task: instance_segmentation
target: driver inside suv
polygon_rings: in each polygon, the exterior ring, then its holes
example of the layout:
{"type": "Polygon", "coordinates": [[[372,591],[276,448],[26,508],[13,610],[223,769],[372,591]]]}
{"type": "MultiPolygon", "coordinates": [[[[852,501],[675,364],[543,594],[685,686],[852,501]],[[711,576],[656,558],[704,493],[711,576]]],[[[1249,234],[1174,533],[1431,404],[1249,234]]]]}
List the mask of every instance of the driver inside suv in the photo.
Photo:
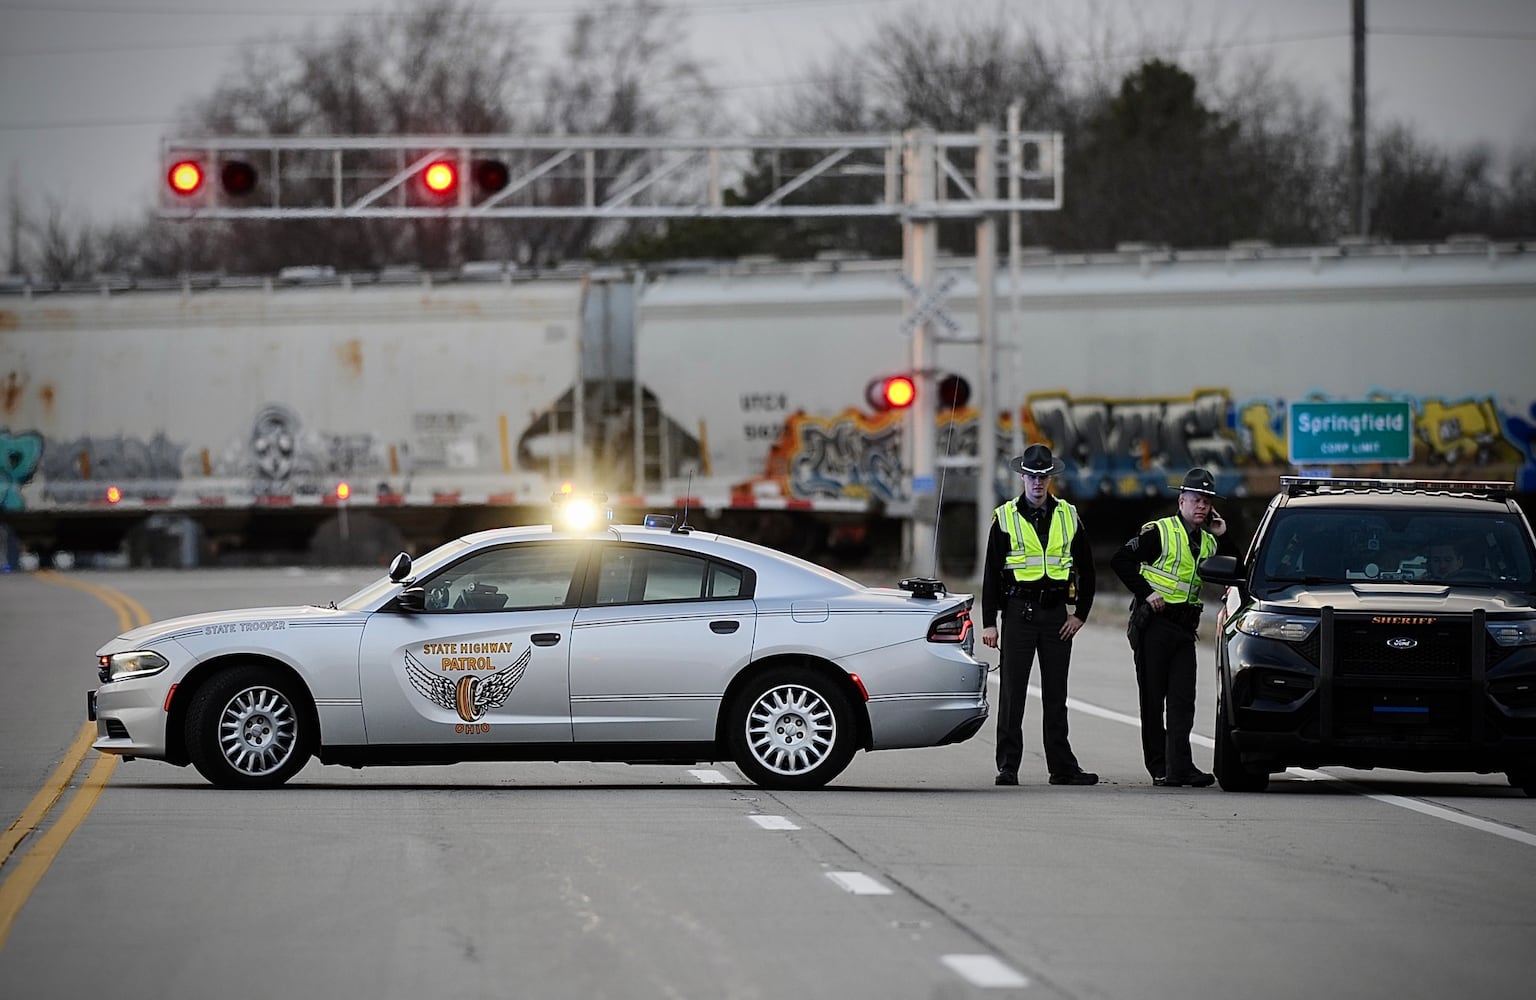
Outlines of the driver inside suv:
{"type": "Polygon", "coordinates": [[[1465,561],[1460,547],[1455,541],[1436,541],[1429,546],[1428,563],[1430,578],[1437,580],[1448,580],[1463,569],[1465,561]]]}

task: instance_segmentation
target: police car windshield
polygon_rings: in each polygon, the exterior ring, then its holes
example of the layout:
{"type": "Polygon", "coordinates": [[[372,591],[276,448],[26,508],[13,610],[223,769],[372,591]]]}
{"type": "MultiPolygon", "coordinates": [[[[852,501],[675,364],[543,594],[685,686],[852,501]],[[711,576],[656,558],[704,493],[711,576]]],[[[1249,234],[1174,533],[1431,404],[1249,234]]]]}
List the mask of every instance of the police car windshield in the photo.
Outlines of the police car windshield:
{"type": "Polygon", "coordinates": [[[1517,590],[1536,590],[1536,560],[1519,519],[1507,512],[1492,514],[1434,511],[1292,508],[1278,512],[1256,574],[1255,586],[1385,581],[1444,586],[1494,587],[1517,590]]]}

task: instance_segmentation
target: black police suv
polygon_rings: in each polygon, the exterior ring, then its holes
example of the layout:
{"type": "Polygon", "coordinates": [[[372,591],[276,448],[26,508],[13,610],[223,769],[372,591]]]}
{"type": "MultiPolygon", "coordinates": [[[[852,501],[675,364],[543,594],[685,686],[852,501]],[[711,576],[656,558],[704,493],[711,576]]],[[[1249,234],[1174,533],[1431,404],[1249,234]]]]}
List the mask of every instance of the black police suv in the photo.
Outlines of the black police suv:
{"type": "Polygon", "coordinates": [[[1273,774],[1293,765],[1506,773],[1511,784],[1536,797],[1536,541],[1508,483],[1282,477],[1280,493],[1268,504],[1246,556],[1217,555],[1201,563],[1202,579],[1229,586],[1219,617],[1215,775],[1226,791],[1263,791],[1273,774]]]}

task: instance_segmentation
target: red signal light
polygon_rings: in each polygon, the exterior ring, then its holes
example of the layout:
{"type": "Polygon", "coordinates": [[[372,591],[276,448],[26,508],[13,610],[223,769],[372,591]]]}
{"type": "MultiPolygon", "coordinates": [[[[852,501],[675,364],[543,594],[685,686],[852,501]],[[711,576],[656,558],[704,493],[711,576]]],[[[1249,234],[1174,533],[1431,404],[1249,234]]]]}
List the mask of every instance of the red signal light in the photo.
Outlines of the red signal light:
{"type": "Polygon", "coordinates": [[[168,173],[168,181],[172,191],[181,196],[189,196],[195,193],[202,187],[204,176],[201,164],[193,160],[183,160],[173,164],[168,173]]]}
{"type": "Polygon", "coordinates": [[[451,192],[457,184],[457,170],[454,164],[448,161],[439,160],[428,165],[422,172],[422,183],[429,192],[438,195],[444,195],[451,192]]]}
{"type": "Polygon", "coordinates": [[[870,406],[877,411],[885,411],[910,407],[915,400],[917,390],[915,380],[909,375],[894,375],[871,380],[866,389],[866,399],[870,406]]]}
{"type": "Polygon", "coordinates": [[[116,504],[120,502],[122,498],[122,494],[120,488],[114,485],[109,487],[106,492],[106,499],[109,504],[116,504]]]}

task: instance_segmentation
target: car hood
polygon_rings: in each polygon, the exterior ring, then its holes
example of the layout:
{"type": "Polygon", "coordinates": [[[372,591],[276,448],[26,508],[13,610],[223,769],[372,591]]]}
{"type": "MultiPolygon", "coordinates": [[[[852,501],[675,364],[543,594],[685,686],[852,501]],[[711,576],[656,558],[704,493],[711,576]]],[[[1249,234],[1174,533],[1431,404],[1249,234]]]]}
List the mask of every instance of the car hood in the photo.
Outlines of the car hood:
{"type": "Polygon", "coordinates": [[[202,613],[157,621],[121,634],[98,650],[98,655],[140,647],[168,637],[200,632],[210,626],[260,622],[350,618],[357,617],[358,612],[310,605],[251,608],[202,613]]]}
{"type": "Polygon", "coordinates": [[[1382,582],[1320,587],[1316,586],[1294,587],[1270,593],[1263,598],[1264,603],[1278,609],[1319,609],[1328,605],[1340,612],[1365,612],[1395,614],[1419,613],[1469,614],[1481,608],[1490,614],[1536,610],[1536,594],[1490,588],[1457,588],[1382,582]]]}

